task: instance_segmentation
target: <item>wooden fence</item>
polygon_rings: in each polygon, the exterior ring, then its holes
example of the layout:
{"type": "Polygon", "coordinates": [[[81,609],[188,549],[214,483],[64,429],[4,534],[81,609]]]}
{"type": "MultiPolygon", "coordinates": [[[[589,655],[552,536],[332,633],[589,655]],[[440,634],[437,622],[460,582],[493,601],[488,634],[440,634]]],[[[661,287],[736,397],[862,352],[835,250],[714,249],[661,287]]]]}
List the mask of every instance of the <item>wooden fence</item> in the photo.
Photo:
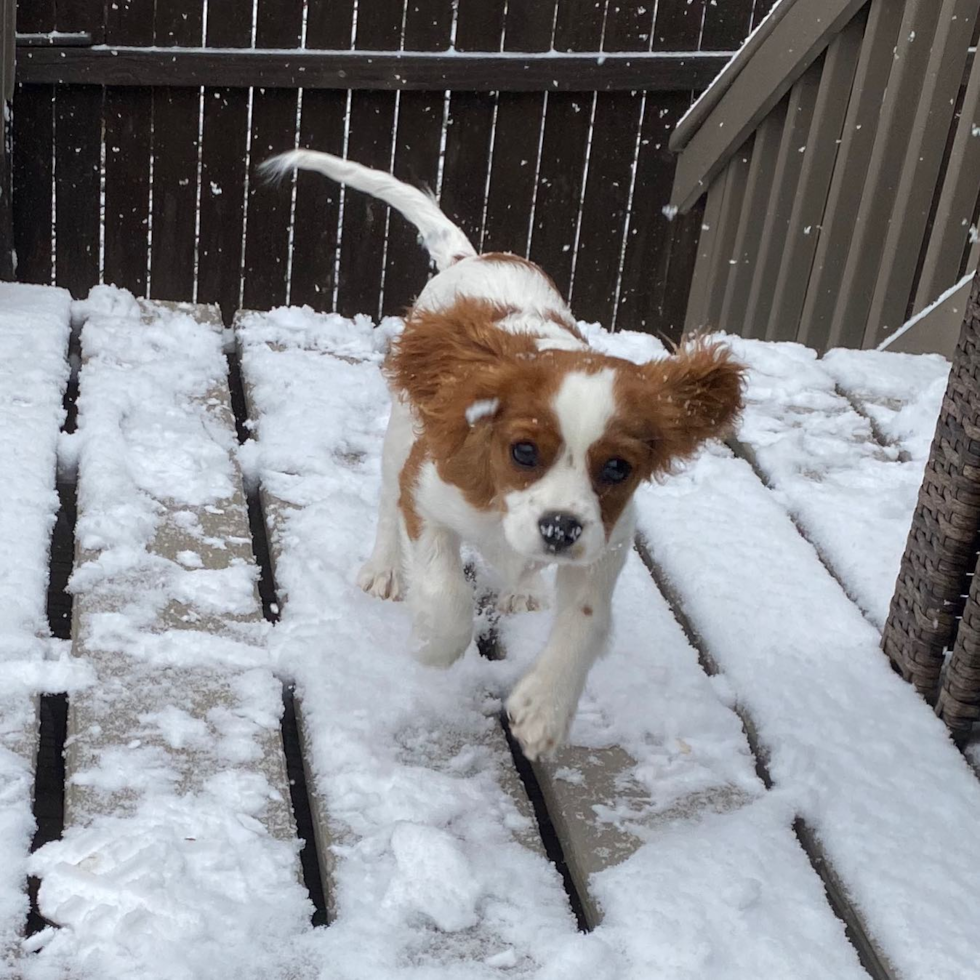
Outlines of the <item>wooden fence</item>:
{"type": "Polygon", "coordinates": [[[547,268],[584,318],[676,335],[682,327],[701,220],[697,209],[673,223],[664,214],[675,164],[667,144],[673,126],[771,4],[771,0],[459,0],[256,0],[225,0],[187,0],[21,0],[18,7],[17,87],[13,116],[13,227],[19,280],[61,283],[77,295],[103,280],[155,298],[219,302],[227,319],[238,307],[267,308],[287,302],[371,314],[401,312],[426,278],[426,261],[408,224],[360,194],[345,195],[316,175],[300,175],[292,187],[270,187],[255,180],[255,166],[268,155],[300,144],[342,154],[430,187],[479,247],[526,253],[547,268]]]}
{"type": "MultiPolygon", "coordinates": [[[[707,194],[702,235],[687,315],[688,328],[709,324],[764,339],[797,339],[813,347],[879,345],[978,264],[977,226],[980,207],[980,67],[975,56],[980,0],[785,0],[674,133],[670,145],[680,151],[672,202],[684,210],[707,194]]],[[[964,309],[960,297],[952,343],[964,309]]]]}

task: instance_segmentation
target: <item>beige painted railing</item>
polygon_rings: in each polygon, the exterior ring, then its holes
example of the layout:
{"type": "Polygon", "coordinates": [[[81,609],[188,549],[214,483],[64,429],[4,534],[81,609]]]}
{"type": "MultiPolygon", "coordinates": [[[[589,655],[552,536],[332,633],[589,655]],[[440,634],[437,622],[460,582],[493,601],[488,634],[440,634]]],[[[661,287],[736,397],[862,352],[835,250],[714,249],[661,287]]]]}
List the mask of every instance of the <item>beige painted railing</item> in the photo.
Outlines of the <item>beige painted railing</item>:
{"type": "Polygon", "coordinates": [[[702,233],[685,326],[721,328],[750,337],[799,340],[817,348],[877,346],[976,266],[979,248],[975,241],[980,183],[980,66],[974,57],[980,0],[783,0],[674,132],[670,147],[680,153],[671,202],[685,211],[707,192],[702,233]]]}

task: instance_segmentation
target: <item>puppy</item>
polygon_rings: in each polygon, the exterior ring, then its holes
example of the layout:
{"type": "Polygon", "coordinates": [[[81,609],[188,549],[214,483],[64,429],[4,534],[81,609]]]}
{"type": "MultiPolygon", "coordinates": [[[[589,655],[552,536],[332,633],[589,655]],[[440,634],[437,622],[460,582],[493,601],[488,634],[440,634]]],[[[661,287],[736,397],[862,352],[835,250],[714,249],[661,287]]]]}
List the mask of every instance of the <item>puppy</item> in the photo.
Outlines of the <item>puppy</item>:
{"type": "Polygon", "coordinates": [[[461,541],[474,545],[501,574],[507,586],[499,601],[505,611],[531,610],[542,605],[540,569],[556,564],[556,613],[552,632],[535,666],[519,682],[506,703],[513,732],[529,760],[551,755],[566,737],[590,667],[604,649],[611,627],[611,598],[634,537],[633,493],[639,484],[661,474],[731,426],[741,406],[742,370],[723,345],[697,342],[666,359],[640,365],[589,350],[561,293],[539,266],[508,252],[478,255],[464,233],[447,218],[429,196],[391,176],[324,153],[298,150],[267,161],[266,170],[276,176],[297,168],[312,170],[385,201],[414,224],[438,271],[412,306],[385,365],[394,401],[383,449],[383,479],[376,542],[357,580],[364,590],[383,599],[407,597],[412,611],[415,653],[426,664],[447,668],[468,649],[473,633],[473,599],[460,556],[461,541]]]}

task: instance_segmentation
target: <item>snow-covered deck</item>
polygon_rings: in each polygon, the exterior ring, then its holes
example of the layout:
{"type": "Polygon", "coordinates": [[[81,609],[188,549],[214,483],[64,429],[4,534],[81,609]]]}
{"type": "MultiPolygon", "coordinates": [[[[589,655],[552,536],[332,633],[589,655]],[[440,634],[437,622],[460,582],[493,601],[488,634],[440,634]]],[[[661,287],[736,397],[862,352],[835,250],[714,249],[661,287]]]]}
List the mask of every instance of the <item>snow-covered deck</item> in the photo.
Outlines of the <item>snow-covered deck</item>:
{"type": "MultiPolygon", "coordinates": [[[[407,610],[361,594],[353,577],[371,544],[387,398],[379,367],[395,324],[288,310],[240,315],[232,336],[209,309],[146,303],[107,288],[72,306],[60,290],[0,285],[0,676],[0,977],[197,978],[553,978],[557,980],[829,979],[966,980],[980,959],[974,907],[980,883],[980,784],[927,706],[892,671],[877,645],[949,367],[941,358],[837,351],[820,360],[799,346],[733,341],[752,369],[745,420],[732,446],[714,446],[682,473],[639,494],[641,540],[618,586],[612,651],[592,672],[568,745],[554,762],[529,767],[514,755],[500,720],[500,700],[541,644],[549,613],[483,617],[483,643],[447,673],[421,667],[406,654],[407,610]],[[30,854],[32,773],[38,696],[67,689],[70,703],[63,837],[30,854]],[[57,458],[65,480],[77,469],[78,509],[72,650],[50,639],[43,615],[57,458]],[[304,878],[280,728],[283,683],[292,686],[328,925],[312,927],[311,867],[304,878]],[[78,432],[60,436],[70,316],[82,332],[78,432]],[[257,585],[266,536],[275,580],[274,626],[262,617],[257,585]],[[25,938],[27,874],[40,877],[39,910],[51,925],[25,938]],[[239,446],[228,378],[228,353],[241,375],[239,418],[251,437],[239,446]],[[254,500],[250,525],[242,481],[254,500]]],[[[655,338],[588,330],[596,346],[638,360],[664,354],[655,338]]],[[[477,595],[493,594],[493,575],[473,556],[477,595]]]]}

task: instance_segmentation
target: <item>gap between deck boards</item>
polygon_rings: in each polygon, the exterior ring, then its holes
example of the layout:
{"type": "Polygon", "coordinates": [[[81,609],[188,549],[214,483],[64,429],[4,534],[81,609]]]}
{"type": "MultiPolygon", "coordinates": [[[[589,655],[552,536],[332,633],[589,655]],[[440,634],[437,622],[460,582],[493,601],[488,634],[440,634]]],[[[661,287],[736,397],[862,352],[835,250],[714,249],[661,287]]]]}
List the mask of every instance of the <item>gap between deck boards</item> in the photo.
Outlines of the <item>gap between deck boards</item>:
{"type": "MultiPolygon", "coordinates": [[[[67,734],[68,696],[65,692],[40,695],[39,703],[33,810],[36,828],[31,845],[32,854],[47,843],[61,839],[64,830],[66,777],[64,753],[67,734]]],[[[47,622],[52,636],[63,641],[71,641],[73,598],[68,586],[74,563],[77,510],[77,484],[74,472],[62,472],[60,462],[56,486],[59,505],[49,547],[49,576],[46,603],[47,622]]],[[[69,379],[63,398],[65,418],[60,431],[64,436],[76,432],[80,355],[80,329],[73,325],[66,354],[70,365],[69,379]]],[[[40,915],[38,904],[39,879],[28,877],[29,906],[25,934],[30,936],[53,924],[40,915]]]]}
{"type": "MultiPolygon", "coordinates": [[[[303,881],[314,907],[312,926],[328,925],[326,882],[321,872],[321,850],[323,846],[317,833],[310,794],[309,766],[303,750],[304,743],[297,718],[293,686],[283,683],[283,711],[280,728],[289,786],[292,812],[302,846],[299,854],[303,881]]],[[[251,548],[259,572],[258,589],[264,618],[274,626],[279,620],[280,606],[277,592],[264,513],[258,488],[245,486],[251,548]]],[[[247,404],[237,350],[232,349],[225,352],[228,368],[228,382],[238,441],[242,445],[252,437],[248,427],[247,404]]]]}
{"type": "MultiPolygon", "coordinates": [[[[880,629],[868,612],[848,587],[824,551],[808,532],[797,517],[785,506],[785,512],[798,533],[813,549],[821,564],[842,590],[847,598],[859,611],[864,619],[880,634],[880,629]]],[[[735,436],[731,436],[725,442],[734,455],[748,464],[754,474],[766,489],[772,493],[774,488],[759,464],[757,456],[752,447],[735,436]]]]}
{"type": "MultiPolygon", "coordinates": [[[[872,939],[859,913],[848,896],[845,888],[826,856],[815,832],[800,816],[793,822],[793,831],[811,866],[823,884],[828,904],[843,925],[848,939],[857,952],[861,965],[873,980],[900,980],[872,939]]],[[[698,655],[702,667],[709,676],[722,673],[700,634],[687,615],[683,598],[656,563],[642,535],[637,535],[636,548],[657,587],[670,606],[673,615],[698,655]]],[[[742,723],[748,744],[756,763],[756,771],[768,791],[774,785],[768,768],[769,754],[759,735],[755,722],[743,705],[736,704],[734,709],[742,723]]]]}

